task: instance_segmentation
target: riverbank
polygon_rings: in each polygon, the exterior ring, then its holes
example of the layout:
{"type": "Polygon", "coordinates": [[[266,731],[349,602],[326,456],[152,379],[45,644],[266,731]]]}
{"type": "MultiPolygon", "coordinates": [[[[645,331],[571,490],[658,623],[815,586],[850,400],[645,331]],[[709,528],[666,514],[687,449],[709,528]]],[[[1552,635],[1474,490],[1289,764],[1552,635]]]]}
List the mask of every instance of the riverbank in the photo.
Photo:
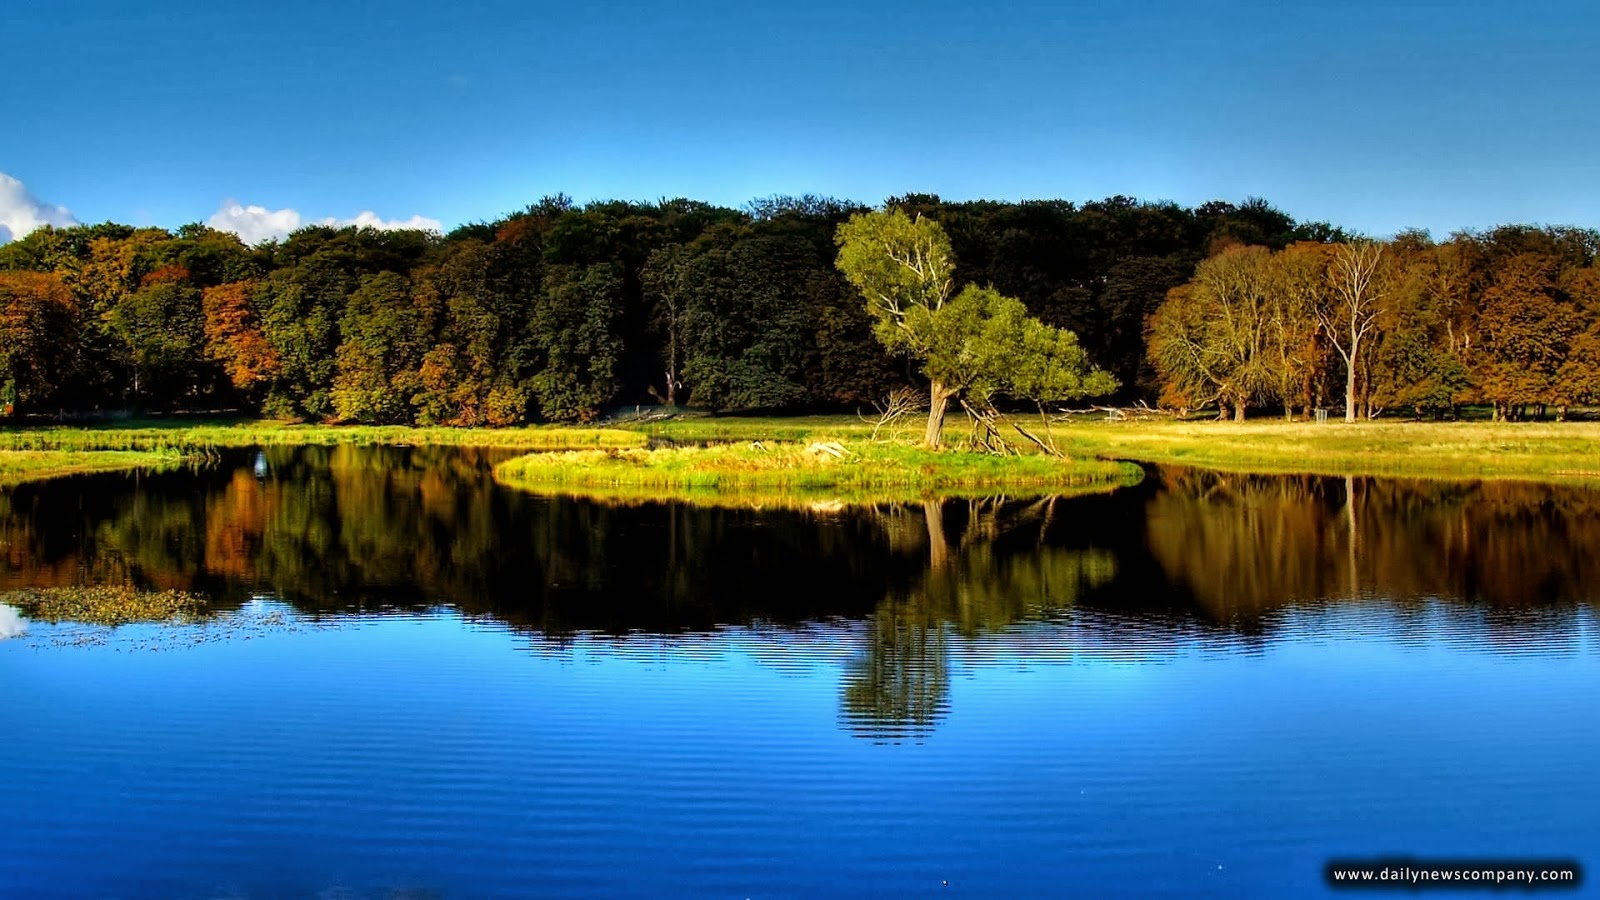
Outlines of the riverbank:
{"type": "MultiPolygon", "coordinates": [[[[1105,460],[1176,465],[1268,474],[1364,475],[1448,479],[1513,479],[1600,484],[1600,423],[1379,422],[1310,424],[1263,419],[1243,423],[1202,421],[1110,421],[1083,419],[1051,425],[1049,436],[1066,455],[1081,461],[1105,460]]],[[[682,444],[840,441],[850,445],[865,443],[874,425],[851,415],[792,417],[714,417],[701,415],[596,428],[560,426],[496,429],[299,425],[271,422],[142,422],[99,427],[0,429],[0,483],[86,472],[168,465],[218,449],[267,445],[358,444],[475,446],[541,451],[644,448],[651,441],[682,444]]],[[[729,489],[808,491],[806,469],[784,476],[754,475],[750,460],[739,460],[728,487],[709,487],[710,476],[662,458],[663,469],[620,475],[610,469],[560,478],[592,478],[590,483],[557,483],[549,472],[518,472],[518,479],[535,478],[548,488],[650,492],[668,489],[705,494],[729,489]]],[[[831,485],[833,491],[900,490],[923,479],[901,470],[926,463],[903,455],[874,461],[849,477],[864,480],[831,485]]],[[[960,464],[937,461],[952,454],[931,454],[936,460],[932,483],[941,490],[958,486],[955,469],[971,470],[979,487],[1015,483],[986,473],[966,456],[960,464]]],[[[920,421],[909,421],[879,434],[909,442],[920,432],[920,421]]],[[[1048,458],[1026,456],[1008,465],[1044,465],[1048,458]]],[[[964,431],[954,421],[948,437],[957,442],[964,431]]]]}
{"type": "Polygon", "coordinates": [[[900,443],[822,440],[807,443],[754,441],[716,446],[531,453],[496,466],[495,477],[503,484],[537,493],[578,495],[611,500],[681,499],[699,502],[737,501],[737,505],[810,504],[820,502],[902,502],[937,495],[1007,492],[1052,493],[1107,489],[1137,482],[1143,475],[1135,465],[1090,459],[1066,460],[1040,455],[1001,457],[989,454],[930,451],[900,443]]]}
{"type": "Polygon", "coordinates": [[[266,421],[218,423],[172,422],[144,422],[95,427],[57,427],[0,429],[0,451],[57,451],[154,450],[194,451],[257,446],[358,444],[367,445],[464,446],[538,450],[644,446],[649,438],[638,431],[552,425],[511,428],[469,428],[355,425],[311,425],[266,421]]]}
{"type": "Polygon", "coordinates": [[[0,486],[64,476],[100,472],[172,468],[186,461],[202,460],[214,450],[245,447],[355,444],[366,445],[467,446],[529,450],[560,450],[603,447],[642,447],[650,440],[644,433],[616,429],[544,426],[504,429],[386,426],[338,426],[259,422],[201,423],[176,421],[172,422],[140,422],[94,427],[51,427],[0,429],[0,486]]]}
{"type": "MultiPolygon", "coordinates": [[[[1600,483],[1600,423],[1415,422],[1396,420],[1320,424],[1263,419],[1244,422],[1080,419],[1051,425],[1047,436],[1069,457],[1187,466],[1251,473],[1413,477],[1443,479],[1509,479],[1600,483]]],[[[659,440],[687,442],[766,439],[800,440],[867,435],[873,427],[852,416],[777,418],[687,418],[624,426],[642,431],[659,440]]],[[[1034,431],[1045,437],[1045,429],[1030,421],[1034,431]]]]}
{"type": "Polygon", "coordinates": [[[1427,423],[1399,421],[1318,424],[1265,421],[1250,422],[1078,422],[1054,430],[1059,447],[1066,453],[1250,473],[1413,477],[1445,479],[1518,479],[1564,482],[1600,482],[1600,423],[1499,423],[1483,422],[1427,423]]]}

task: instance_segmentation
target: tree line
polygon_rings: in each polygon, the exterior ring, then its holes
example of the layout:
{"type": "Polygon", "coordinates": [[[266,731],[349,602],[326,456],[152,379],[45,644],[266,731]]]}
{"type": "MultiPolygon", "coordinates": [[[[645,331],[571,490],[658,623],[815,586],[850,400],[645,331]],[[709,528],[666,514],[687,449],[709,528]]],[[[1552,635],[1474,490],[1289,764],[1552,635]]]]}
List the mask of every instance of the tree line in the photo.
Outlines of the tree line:
{"type": "Polygon", "coordinates": [[[1592,230],[1511,226],[1480,234],[1460,233],[1441,243],[1420,232],[1405,232],[1389,241],[1298,242],[1277,250],[1259,246],[1233,246],[1199,263],[1191,280],[1173,291],[1149,320],[1148,347],[1160,381],[1162,402],[1182,409],[1217,405],[1221,414],[1243,420],[1247,406],[1277,406],[1287,417],[1322,406],[1342,406],[1347,420],[1371,417],[1391,408],[1443,418],[1466,404],[1489,404],[1497,420],[1543,417],[1552,409],[1560,420],[1573,405],[1600,402],[1600,234],[1592,230]]]}
{"type": "MultiPolygon", "coordinates": [[[[448,234],[312,226],[258,247],[198,224],[170,230],[113,224],[41,229],[0,248],[0,408],[14,413],[204,409],[332,421],[474,425],[591,420],[618,405],[686,404],[718,410],[848,409],[864,406],[907,384],[926,388],[930,359],[893,353],[883,342],[884,318],[839,267],[838,229],[866,207],[825,197],[773,197],[735,209],[686,200],[576,204],[557,195],[496,221],[468,224],[448,234]]],[[[1002,314],[1039,337],[1064,340],[1067,331],[1122,400],[1166,396],[1199,405],[1225,393],[1149,354],[1172,289],[1195,296],[1206,267],[1244,253],[1276,255],[1350,242],[1350,235],[1326,223],[1298,222],[1262,200],[1185,207],[1116,197],[1101,201],[947,202],[930,195],[905,195],[882,207],[940,225],[950,249],[949,283],[975,286],[966,307],[985,322],[1002,314]]],[[[1593,232],[1522,229],[1514,233],[1566,249],[1551,278],[1565,286],[1575,241],[1592,268],[1593,232]]],[[[1303,378],[1317,403],[1336,372],[1321,330],[1317,332],[1319,376],[1303,378]]],[[[1254,406],[1277,398],[1256,372],[1236,392],[1254,406]]],[[[1467,236],[1439,247],[1497,248],[1506,242],[1492,236],[1467,236]]],[[[1386,402],[1385,381],[1361,374],[1375,409],[1386,402]]],[[[1465,288],[1475,314],[1494,279],[1465,288]]],[[[1494,342],[1486,323],[1467,334],[1475,351],[1494,342]]],[[[1392,328],[1370,342],[1370,354],[1399,343],[1392,328]]],[[[1563,285],[1551,302],[1573,306],[1563,285]]]]}

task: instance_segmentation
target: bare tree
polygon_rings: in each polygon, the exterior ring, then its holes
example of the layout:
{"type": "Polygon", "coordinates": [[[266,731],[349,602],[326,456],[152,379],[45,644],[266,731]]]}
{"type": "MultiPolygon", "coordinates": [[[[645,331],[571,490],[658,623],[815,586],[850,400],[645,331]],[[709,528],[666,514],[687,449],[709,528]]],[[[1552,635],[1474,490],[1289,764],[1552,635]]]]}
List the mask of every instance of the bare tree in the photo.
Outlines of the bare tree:
{"type": "Polygon", "coordinates": [[[1330,291],[1328,301],[1317,309],[1317,316],[1327,338],[1346,364],[1346,398],[1345,421],[1354,422],[1357,417],[1357,394],[1361,367],[1363,344],[1376,330],[1386,294],[1384,265],[1386,260],[1384,245],[1371,241],[1357,241],[1339,245],[1329,266],[1330,291]]]}

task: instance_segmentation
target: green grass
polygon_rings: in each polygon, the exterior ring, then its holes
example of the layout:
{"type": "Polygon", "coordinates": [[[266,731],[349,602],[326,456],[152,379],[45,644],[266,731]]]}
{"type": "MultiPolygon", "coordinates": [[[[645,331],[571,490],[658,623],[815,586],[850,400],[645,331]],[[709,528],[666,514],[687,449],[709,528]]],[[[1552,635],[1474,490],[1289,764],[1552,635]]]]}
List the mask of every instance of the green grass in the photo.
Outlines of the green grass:
{"type": "MultiPolygon", "coordinates": [[[[1209,421],[1129,420],[1112,422],[1096,418],[1053,424],[1049,433],[1068,456],[1191,466],[1229,471],[1274,474],[1368,475],[1452,479],[1516,479],[1567,482],[1600,481],[1600,422],[1534,423],[1376,421],[1372,422],[1288,423],[1273,419],[1257,419],[1242,423],[1209,421]]],[[[660,438],[687,443],[722,440],[849,438],[866,434],[872,428],[855,416],[776,418],[687,418],[627,426],[660,438]]],[[[965,432],[963,418],[952,415],[946,437],[957,441],[965,432]]],[[[901,436],[920,434],[920,420],[900,425],[901,436]]],[[[1042,435],[1036,419],[1023,418],[1024,425],[1042,435]]]]}
{"type": "Polygon", "coordinates": [[[97,427],[51,427],[0,430],[0,450],[166,450],[189,451],[271,445],[399,445],[403,444],[517,448],[529,450],[643,446],[648,439],[638,432],[616,429],[557,426],[533,426],[503,429],[434,427],[305,425],[274,422],[244,422],[228,424],[138,424],[97,427]]]}
{"type": "Polygon", "coordinates": [[[20,451],[0,451],[0,487],[24,482],[87,473],[141,469],[161,470],[173,468],[183,463],[183,455],[177,451],[167,450],[138,451],[132,450],[90,451],[68,450],[24,450],[20,451]]]}
{"type": "Polygon", "coordinates": [[[841,443],[842,458],[806,443],[746,443],[699,447],[577,451],[528,454],[502,463],[494,472],[500,482],[537,493],[578,495],[618,501],[680,499],[724,505],[810,505],[833,502],[890,502],[967,493],[1050,493],[1110,488],[1139,481],[1137,466],[1094,460],[1060,460],[1041,455],[1002,457],[987,454],[928,451],[901,443],[855,441],[841,443]]]}
{"type": "Polygon", "coordinates": [[[185,460],[201,459],[216,449],[273,445],[444,445],[538,450],[643,446],[649,439],[642,433],[613,429],[546,426],[501,429],[387,426],[335,426],[258,422],[212,424],[167,422],[88,427],[57,427],[0,429],[0,486],[75,474],[143,468],[172,468],[185,460]]]}
{"type": "Polygon", "coordinates": [[[1256,473],[1396,476],[1459,479],[1508,478],[1567,482],[1600,480],[1600,423],[1503,423],[1481,422],[1429,423],[1395,421],[1313,424],[1259,420],[1250,422],[1080,421],[1052,429],[1059,447],[1070,454],[1256,473]]]}
{"type": "MultiPolygon", "coordinates": [[[[1510,478],[1570,482],[1600,480],[1600,423],[1380,422],[1311,424],[1261,419],[1243,423],[1202,421],[1121,421],[1084,419],[1052,426],[1051,433],[1063,451],[1079,460],[1120,460],[1193,466],[1243,472],[1455,478],[1510,478]]],[[[79,472],[173,464],[175,457],[196,457],[218,448],[289,444],[421,444],[556,450],[642,448],[652,437],[678,443],[843,441],[851,446],[894,447],[894,442],[865,445],[872,426],[853,415],[779,418],[692,416],[606,428],[550,426],[498,429],[296,425],[253,421],[235,423],[147,422],[104,427],[0,429],[0,483],[79,472]]],[[[1010,476],[987,470],[987,457],[933,454],[933,461],[913,456],[921,451],[903,448],[869,453],[842,473],[824,473],[798,464],[762,474],[748,459],[699,471],[683,461],[623,465],[605,454],[606,463],[558,464],[559,473],[532,470],[552,463],[519,463],[514,480],[548,490],[611,492],[618,498],[659,496],[663,489],[709,496],[737,491],[857,497],[885,491],[915,492],[1031,485],[1042,476],[1025,468],[1050,464],[1045,458],[1008,460],[1010,476]]],[[[906,444],[920,434],[922,421],[910,418],[882,436],[897,436],[906,444]]],[[[952,415],[946,435],[954,444],[966,434],[964,418],[952,415]]],[[[1038,433],[1037,420],[1023,420],[1038,433]]]]}

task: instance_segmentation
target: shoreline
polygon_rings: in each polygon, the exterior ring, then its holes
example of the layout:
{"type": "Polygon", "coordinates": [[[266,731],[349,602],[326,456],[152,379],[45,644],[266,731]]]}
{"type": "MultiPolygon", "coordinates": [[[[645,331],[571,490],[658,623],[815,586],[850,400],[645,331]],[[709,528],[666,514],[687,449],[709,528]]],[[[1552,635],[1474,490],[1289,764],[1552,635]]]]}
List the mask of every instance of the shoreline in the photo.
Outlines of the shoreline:
{"type": "MultiPolygon", "coordinates": [[[[1048,434],[1062,452],[1082,465],[1089,462],[1172,465],[1253,474],[1392,477],[1443,480],[1519,480],[1600,486],[1600,423],[1376,422],[1314,424],[1262,419],[1242,423],[1203,421],[1078,421],[1052,424],[1048,434]]],[[[724,417],[696,416],[594,427],[552,425],[505,429],[391,426],[298,425],[275,422],[0,429],[0,485],[85,473],[173,467],[218,449],[263,446],[355,444],[482,447],[543,451],[643,452],[653,444],[726,446],[760,441],[774,444],[842,441],[852,447],[866,443],[873,426],[852,415],[791,417],[724,417]]],[[[983,456],[957,461],[958,451],[927,451],[889,442],[928,456],[878,460],[879,471],[870,476],[856,474],[831,488],[912,487],[917,489],[1039,487],[1063,483],[1054,477],[1034,472],[954,474],[983,456]],[[892,473],[892,467],[925,464],[949,462],[927,477],[892,473]]],[[[785,478],[737,474],[716,490],[762,490],[781,485],[785,478]]],[[[672,480],[605,475],[587,485],[665,489],[672,480]]],[[[542,475],[535,479],[555,490],[584,488],[581,477],[542,475]]],[[[685,479],[685,486],[703,494],[715,479],[705,475],[685,479]]],[[[883,432],[906,442],[920,427],[908,424],[883,432]]],[[[1050,457],[1028,454],[1008,460],[1044,460],[1050,457]]],[[[804,491],[804,476],[789,479],[804,491]]],[[[953,444],[961,430],[951,428],[953,444]]]]}

